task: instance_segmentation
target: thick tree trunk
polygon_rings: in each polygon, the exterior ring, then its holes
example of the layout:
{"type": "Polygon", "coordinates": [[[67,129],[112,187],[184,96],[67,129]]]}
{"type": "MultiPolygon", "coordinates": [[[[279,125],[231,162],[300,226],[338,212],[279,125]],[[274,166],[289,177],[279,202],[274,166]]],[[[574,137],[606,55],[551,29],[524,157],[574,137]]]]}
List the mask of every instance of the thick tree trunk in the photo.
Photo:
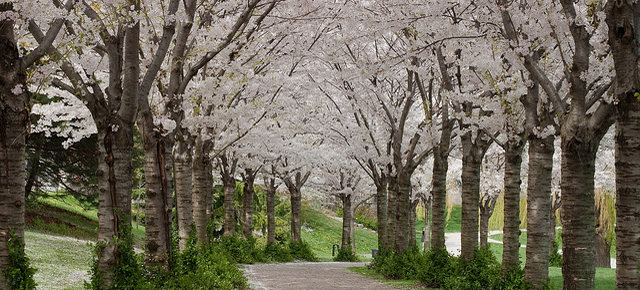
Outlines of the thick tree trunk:
{"type": "Polygon", "coordinates": [[[475,252],[478,247],[478,231],[479,223],[478,219],[479,209],[479,187],[482,157],[477,157],[470,152],[463,155],[462,184],[462,209],[461,232],[461,257],[466,261],[470,261],[473,257],[475,252]]]}
{"type": "Polygon", "coordinates": [[[396,223],[397,219],[396,217],[397,207],[398,185],[396,176],[390,176],[388,186],[387,216],[386,241],[389,246],[389,250],[398,250],[395,248],[396,244],[397,232],[396,223]]]}
{"type": "Polygon", "coordinates": [[[343,215],[341,248],[351,247],[352,243],[351,237],[352,237],[353,216],[353,212],[352,197],[350,194],[342,194],[341,198],[342,200],[343,215]]]}
{"type": "Polygon", "coordinates": [[[480,133],[473,139],[470,132],[469,132],[461,136],[463,152],[462,181],[462,209],[461,232],[461,257],[466,261],[470,261],[473,257],[475,252],[478,247],[479,207],[480,197],[479,193],[480,187],[480,177],[482,160],[491,142],[485,141],[480,133]]]}
{"type": "Polygon", "coordinates": [[[521,174],[522,153],[524,142],[520,141],[508,143],[505,149],[504,191],[504,216],[503,239],[502,271],[504,275],[512,270],[520,266],[519,254],[520,242],[519,244],[520,228],[519,210],[520,204],[521,183],[520,172],[521,174]]]}
{"type": "Polygon", "coordinates": [[[410,228],[410,214],[412,205],[410,200],[411,188],[410,175],[398,175],[398,182],[396,218],[396,233],[395,248],[397,253],[402,253],[408,249],[410,245],[410,237],[411,233],[410,228]]]}
{"type": "Polygon", "coordinates": [[[295,243],[302,241],[301,236],[301,195],[300,190],[296,187],[292,187],[294,188],[289,188],[291,199],[291,242],[295,243]]]}
{"type": "Polygon", "coordinates": [[[255,172],[251,169],[247,169],[243,178],[244,183],[243,192],[243,197],[244,201],[243,206],[243,234],[245,238],[251,238],[253,230],[253,212],[254,204],[253,206],[254,197],[255,193],[254,188],[255,172]]]}
{"type": "Polygon", "coordinates": [[[171,202],[170,186],[167,173],[170,166],[168,159],[169,155],[165,147],[165,140],[159,133],[153,130],[154,126],[150,118],[151,124],[145,124],[142,131],[145,154],[144,170],[146,185],[145,216],[145,262],[150,265],[155,266],[168,266],[168,260],[171,250],[171,222],[170,218],[171,202]]]}
{"type": "Polygon", "coordinates": [[[640,88],[640,73],[637,68],[640,61],[638,50],[638,45],[640,29],[637,17],[637,12],[640,4],[629,1],[607,1],[605,9],[607,15],[606,20],[609,30],[609,40],[616,70],[615,96],[618,101],[616,108],[616,150],[615,154],[616,184],[616,285],[617,289],[640,289],[640,279],[638,267],[640,263],[640,186],[640,121],[640,104],[635,95],[640,88]]]}
{"type": "Polygon", "coordinates": [[[25,136],[29,126],[29,96],[26,91],[16,95],[11,91],[19,84],[26,89],[25,76],[21,69],[20,61],[17,48],[13,34],[13,23],[9,20],[0,20],[0,75],[0,220],[0,288],[7,288],[3,273],[9,263],[9,251],[7,245],[11,229],[17,238],[24,239],[24,209],[26,160],[25,151],[25,136]]]}
{"type": "Polygon", "coordinates": [[[423,250],[426,251],[431,248],[431,220],[432,202],[432,197],[429,197],[423,201],[425,209],[424,221],[424,228],[423,233],[424,231],[423,244],[423,250]]]}
{"type": "Polygon", "coordinates": [[[432,221],[433,219],[431,241],[431,248],[435,250],[445,249],[445,237],[446,215],[446,182],[448,166],[448,142],[445,151],[440,150],[440,145],[434,153],[434,159],[432,179],[433,212],[432,221]]]}
{"type": "Polygon", "coordinates": [[[212,165],[207,152],[204,152],[205,143],[199,138],[197,138],[195,143],[192,164],[192,174],[193,218],[196,230],[196,236],[200,245],[203,246],[209,242],[207,231],[208,216],[207,213],[207,200],[212,198],[211,194],[213,185],[212,176],[212,165]]]}
{"type": "Polygon", "coordinates": [[[553,156],[554,148],[552,136],[544,139],[540,139],[534,136],[530,136],[529,143],[529,167],[527,197],[527,241],[525,271],[525,280],[538,288],[542,287],[547,281],[548,277],[549,253],[549,236],[548,238],[549,215],[551,207],[551,178],[553,162],[553,156]]]}
{"type": "Polygon", "coordinates": [[[266,191],[267,215],[267,243],[272,243],[276,241],[275,236],[275,227],[276,229],[275,220],[275,195],[276,191],[275,180],[276,179],[272,178],[267,182],[266,191]]]}
{"type": "Polygon", "coordinates": [[[193,226],[192,179],[192,168],[191,151],[186,143],[182,141],[178,141],[175,151],[174,160],[174,168],[177,209],[178,233],[180,238],[179,243],[179,248],[181,251],[186,249],[187,242],[193,226]]]}
{"type": "Polygon", "coordinates": [[[562,236],[563,261],[562,270],[565,289],[595,289],[595,245],[594,241],[595,231],[594,178],[597,146],[590,146],[584,143],[580,143],[574,138],[568,140],[563,137],[562,146],[562,174],[561,178],[562,202],[561,218],[563,227],[562,236]]]}

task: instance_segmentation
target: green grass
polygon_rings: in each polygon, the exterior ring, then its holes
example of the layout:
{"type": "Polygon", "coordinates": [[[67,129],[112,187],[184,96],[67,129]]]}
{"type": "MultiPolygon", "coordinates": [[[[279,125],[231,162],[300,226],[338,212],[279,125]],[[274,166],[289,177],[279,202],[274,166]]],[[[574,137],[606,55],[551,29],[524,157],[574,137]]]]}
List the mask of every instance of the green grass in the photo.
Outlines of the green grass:
{"type": "MultiPolygon", "coordinates": [[[[595,289],[602,290],[615,289],[615,278],[616,276],[615,269],[601,268],[596,268],[595,285],[595,289]]],[[[563,289],[563,285],[562,272],[561,268],[557,267],[550,267],[549,270],[550,289],[563,289]]]]}
{"type": "Polygon", "coordinates": [[[26,230],[25,235],[26,253],[30,260],[32,266],[38,270],[34,276],[39,289],[83,289],[83,281],[89,279],[88,272],[92,256],[90,244],[86,241],[34,232],[26,230]]]}
{"type": "MultiPolygon", "coordinates": [[[[317,210],[303,204],[302,211],[302,222],[303,226],[302,233],[302,239],[309,244],[311,248],[320,261],[332,261],[332,245],[335,244],[341,245],[342,222],[329,217],[317,210]]],[[[356,253],[362,261],[366,261],[370,260],[371,248],[377,248],[377,234],[370,230],[356,227],[355,232],[355,239],[356,253]]]]}
{"type": "Polygon", "coordinates": [[[420,288],[421,284],[419,280],[393,280],[385,278],[382,274],[377,273],[375,270],[364,267],[348,267],[347,269],[353,272],[375,279],[393,287],[403,289],[411,289],[420,288]]]}

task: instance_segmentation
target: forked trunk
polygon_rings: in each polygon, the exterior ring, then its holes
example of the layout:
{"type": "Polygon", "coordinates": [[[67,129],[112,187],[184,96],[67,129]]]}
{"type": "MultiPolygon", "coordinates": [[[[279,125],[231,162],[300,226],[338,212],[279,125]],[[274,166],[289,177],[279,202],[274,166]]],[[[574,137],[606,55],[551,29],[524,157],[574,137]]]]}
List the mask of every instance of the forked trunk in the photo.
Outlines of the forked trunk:
{"type": "Polygon", "coordinates": [[[562,141],[562,174],[561,178],[562,202],[561,218],[563,227],[562,236],[563,263],[562,270],[565,289],[595,289],[595,245],[594,241],[595,231],[594,178],[597,146],[591,146],[587,143],[579,143],[574,139],[562,141]]]}
{"type": "Polygon", "coordinates": [[[607,25],[609,26],[609,42],[616,70],[615,97],[618,101],[616,108],[616,146],[615,150],[616,188],[616,285],[617,289],[636,289],[640,288],[639,266],[640,262],[640,186],[640,121],[640,103],[635,95],[640,88],[640,75],[638,69],[640,58],[637,52],[640,30],[637,21],[637,13],[640,4],[629,1],[607,1],[605,8],[607,25]]]}
{"type": "Polygon", "coordinates": [[[20,73],[21,67],[17,48],[13,35],[13,23],[9,20],[0,20],[0,75],[0,220],[0,288],[8,288],[3,272],[9,264],[9,250],[7,244],[10,232],[13,231],[15,237],[23,239],[24,235],[24,211],[26,159],[25,152],[25,134],[29,127],[29,96],[26,91],[16,95],[11,91],[19,84],[26,88],[25,75],[20,73]]]}
{"type": "Polygon", "coordinates": [[[519,210],[520,204],[521,183],[520,172],[521,174],[522,153],[524,142],[520,141],[516,143],[508,143],[505,149],[504,191],[504,216],[503,239],[502,271],[504,275],[512,270],[520,266],[519,254],[520,242],[519,244],[520,228],[519,210]]]}
{"type": "Polygon", "coordinates": [[[193,215],[192,192],[192,167],[191,152],[185,142],[178,141],[175,152],[174,161],[174,169],[177,207],[179,243],[179,248],[181,251],[186,249],[187,242],[193,226],[193,215]]]}
{"type": "Polygon", "coordinates": [[[527,241],[525,271],[525,280],[530,283],[536,288],[541,288],[546,283],[548,278],[549,254],[549,215],[551,207],[551,182],[553,159],[554,145],[552,136],[544,139],[540,139],[534,136],[530,136],[529,143],[529,167],[527,197],[527,241]]]}
{"type": "Polygon", "coordinates": [[[252,169],[247,169],[243,178],[244,179],[243,196],[244,201],[243,206],[243,234],[245,238],[251,238],[253,230],[253,210],[254,206],[253,204],[255,192],[254,187],[255,174],[252,169]]]}
{"type": "Polygon", "coordinates": [[[302,241],[301,236],[301,195],[300,190],[296,187],[292,188],[288,188],[291,196],[291,242],[296,243],[302,241]]]}

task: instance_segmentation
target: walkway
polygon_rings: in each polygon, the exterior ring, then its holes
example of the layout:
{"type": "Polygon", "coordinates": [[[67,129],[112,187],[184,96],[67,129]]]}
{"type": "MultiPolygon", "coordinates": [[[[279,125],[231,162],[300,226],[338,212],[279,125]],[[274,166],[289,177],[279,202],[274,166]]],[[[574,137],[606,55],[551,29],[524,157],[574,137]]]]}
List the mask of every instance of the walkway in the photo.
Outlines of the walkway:
{"type": "Polygon", "coordinates": [[[396,289],[374,279],[349,271],[346,267],[361,267],[366,265],[364,263],[328,262],[313,263],[306,262],[302,263],[266,264],[245,265],[243,269],[252,289],[363,289],[396,289]]]}

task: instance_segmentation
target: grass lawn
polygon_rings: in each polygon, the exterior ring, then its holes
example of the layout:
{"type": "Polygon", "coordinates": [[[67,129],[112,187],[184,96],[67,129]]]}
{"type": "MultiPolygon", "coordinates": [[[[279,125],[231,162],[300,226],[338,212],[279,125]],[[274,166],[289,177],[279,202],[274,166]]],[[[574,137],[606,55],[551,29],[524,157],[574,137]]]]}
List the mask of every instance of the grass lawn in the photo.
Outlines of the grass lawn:
{"type": "Polygon", "coordinates": [[[38,270],[34,276],[38,289],[83,289],[83,281],[89,279],[88,270],[89,270],[92,256],[90,243],[86,241],[66,237],[50,235],[31,231],[25,231],[25,251],[31,262],[31,266],[38,270]]]}
{"type": "Polygon", "coordinates": [[[375,279],[393,287],[401,289],[409,289],[422,288],[419,280],[393,280],[385,278],[383,275],[378,273],[374,270],[370,269],[366,267],[350,267],[346,268],[353,272],[375,279]]]}
{"type": "MultiPolygon", "coordinates": [[[[332,244],[341,244],[342,223],[308,206],[303,205],[302,210],[302,222],[303,226],[302,233],[302,239],[309,244],[311,248],[320,261],[332,261],[332,244]]],[[[356,252],[362,261],[366,261],[370,260],[371,248],[377,248],[377,234],[372,230],[356,227],[355,232],[355,238],[356,252]]]]}

